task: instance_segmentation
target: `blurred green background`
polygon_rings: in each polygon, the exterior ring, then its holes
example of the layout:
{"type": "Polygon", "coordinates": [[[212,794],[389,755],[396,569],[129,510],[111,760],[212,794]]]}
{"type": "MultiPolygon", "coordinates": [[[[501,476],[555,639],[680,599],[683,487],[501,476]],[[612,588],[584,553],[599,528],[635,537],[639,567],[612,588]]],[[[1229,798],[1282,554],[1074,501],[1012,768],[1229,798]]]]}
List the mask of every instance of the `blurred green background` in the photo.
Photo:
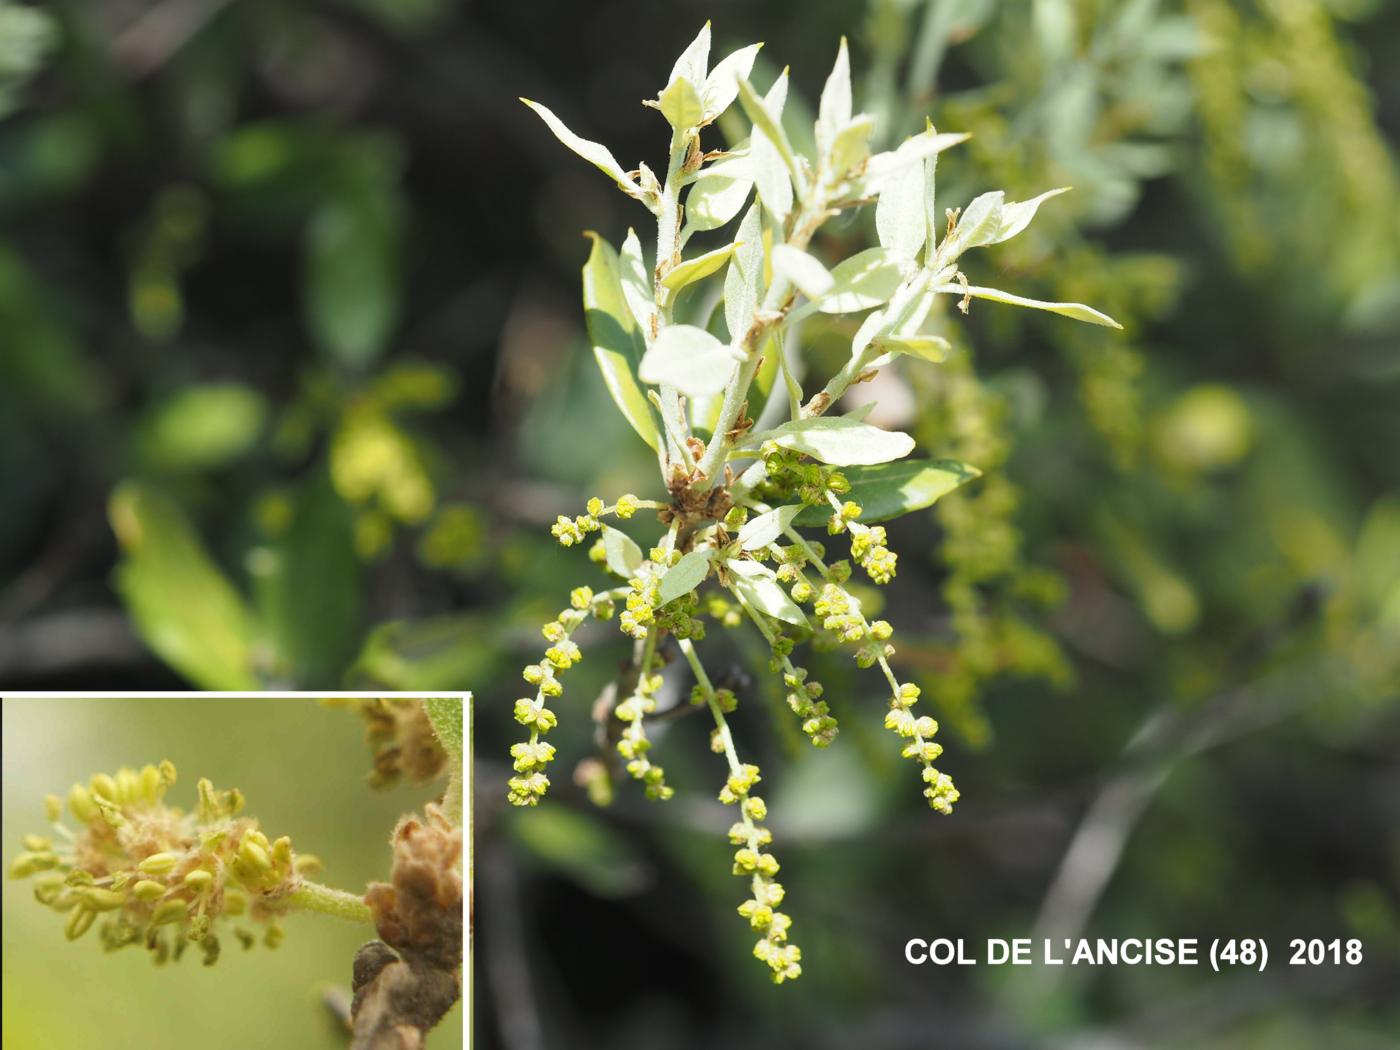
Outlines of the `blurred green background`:
{"type": "MultiPolygon", "coordinates": [[[[1400,1019],[1400,375],[1400,4],[1383,0],[728,0],[461,3],[450,0],[115,0],[31,8],[0,2],[0,686],[44,688],[355,687],[475,690],[479,903],[476,1042],[513,1049],[642,1047],[1392,1047],[1400,1019]],[[519,667],[540,657],[539,625],[600,572],[546,531],[592,494],[657,496],[652,458],[612,408],[587,347],[577,281],[591,228],[615,243],[648,216],[550,136],[515,96],[535,97],[628,164],[664,158],[662,118],[641,105],[707,17],[717,52],[764,39],[756,85],[792,65],[789,133],[800,146],[840,35],[850,37],[857,107],[880,115],[887,145],[933,121],[975,137],[939,160],[940,207],[1001,187],[1015,200],[1068,184],[1018,239],[986,253],[971,281],[1099,307],[1124,322],[1122,334],[983,303],[947,323],[957,352],[941,367],[899,366],[862,391],[929,456],[969,461],[984,477],[889,530],[901,573],[880,595],[896,632],[898,674],[921,684],[964,797],[952,819],[928,815],[882,728],[878,681],[843,658],[812,658],[844,731],[830,753],[806,752],[751,636],[712,627],[705,656],[742,695],[734,732],[764,771],[806,975],[776,996],[748,957],[702,725],[681,717],[653,734],[679,798],[659,808],[622,785],[611,809],[594,809],[569,774],[593,747],[588,709],[627,649],[611,629],[581,634],[588,657],[567,679],[550,803],[524,814],[503,805],[519,667]],[[1039,984],[1020,971],[913,971],[901,957],[908,936],[1096,935],[1365,937],[1366,966],[1229,979],[1200,971],[1119,969],[1039,984]]],[[[819,318],[802,333],[810,374],[823,379],[841,360],[851,332],[819,318]]],[[[830,262],[872,242],[869,216],[834,223],[814,250],[830,262]]],[[[706,144],[744,134],[731,116],[706,144]]]]}
{"type": "MultiPolygon", "coordinates": [[[[391,857],[387,838],[400,814],[420,808],[439,793],[429,786],[374,792],[363,782],[370,763],[361,720],[349,711],[326,709],[313,700],[249,699],[7,699],[3,701],[4,845],[7,866],[25,832],[44,833],[43,798],[99,773],[171,758],[180,774],[169,803],[188,810],[193,805],[196,780],[207,775],[218,788],[239,787],[247,797],[247,810],[269,835],[290,835],[297,850],[319,854],[326,866],[318,881],[352,891],[387,875],[391,857]]],[[[347,1041],[321,1000],[322,989],[336,984],[348,995],[351,959],[373,930],[314,913],[287,918],[285,942],[277,949],[226,950],[215,966],[204,968],[194,956],[158,969],[140,948],[106,954],[91,936],[72,943],[63,937],[62,917],[34,902],[31,882],[6,879],[3,885],[3,1043],[14,1048],[154,1047],[344,1047],[347,1041]]],[[[462,1008],[459,1003],[427,1041],[428,1047],[451,1048],[462,1043],[462,1008]]]]}

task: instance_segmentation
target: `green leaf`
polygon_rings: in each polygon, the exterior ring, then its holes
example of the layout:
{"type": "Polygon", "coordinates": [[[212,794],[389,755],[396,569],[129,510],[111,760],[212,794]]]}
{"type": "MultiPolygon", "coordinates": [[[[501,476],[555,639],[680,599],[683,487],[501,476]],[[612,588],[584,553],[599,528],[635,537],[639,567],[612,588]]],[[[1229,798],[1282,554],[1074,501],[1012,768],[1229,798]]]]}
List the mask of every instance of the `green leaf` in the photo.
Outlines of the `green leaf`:
{"type": "Polygon", "coordinates": [[[632,316],[640,327],[644,343],[650,342],[655,325],[656,306],[654,301],[651,276],[643,258],[641,243],[635,231],[629,227],[619,257],[619,274],[623,297],[632,316]]]}
{"type": "Polygon", "coordinates": [[[683,76],[671,81],[659,97],[659,108],[663,115],[675,130],[682,131],[694,127],[700,123],[704,116],[704,109],[699,92],[693,82],[683,76]]]}
{"type": "MultiPolygon", "coordinates": [[[[791,150],[779,122],[786,100],[789,78],[785,69],[775,80],[767,95],[758,107],[759,120],[750,115],[755,127],[750,139],[750,152],[754,182],[760,201],[777,223],[782,223],[791,210],[793,199],[792,173],[794,169],[791,150]],[[782,146],[764,130],[764,126],[774,126],[782,146]]],[[[752,103],[746,101],[749,94],[756,98],[747,82],[740,80],[740,102],[747,112],[752,103]]]]}
{"type": "MultiPolygon", "coordinates": [[[[427,697],[421,701],[436,738],[448,757],[449,782],[442,799],[442,807],[449,819],[456,825],[462,824],[463,794],[463,761],[465,726],[463,697],[427,697]]],[[[465,700],[470,703],[473,694],[468,693],[465,700]]]]}
{"type": "Polygon", "coordinates": [[[738,78],[748,78],[755,60],[764,44],[758,43],[737,50],[719,62],[709,74],[701,91],[705,123],[718,118],[734,101],[738,92],[738,78]]]}
{"type": "Polygon", "coordinates": [[[642,360],[639,371],[640,379],[649,384],[668,385],[689,396],[698,397],[716,393],[722,390],[739,363],[728,348],[712,335],[699,327],[688,325],[673,325],[663,329],[642,360]]]}
{"type": "Polygon", "coordinates": [[[834,283],[817,307],[821,312],[835,314],[858,312],[888,302],[901,283],[903,270],[902,259],[885,248],[871,248],[860,252],[837,265],[830,273],[834,283]]]}
{"type": "MultiPolygon", "coordinates": [[[[926,246],[925,259],[929,260],[933,254],[939,237],[943,235],[944,221],[938,212],[936,193],[936,173],[939,153],[935,152],[926,157],[922,163],[924,185],[921,198],[923,202],[926,246]]],[[[929,122],[925,133],[933,133],[933,123],[929,122]]]]}
{"type": "Polygon", "coordinates": [[[679,78],[689,79],[693,84],[702,84],[706,81],[711,39],[711,23],[707,20],[697,35],[678,58],[673,66],[668,80],[668,84],[679,78]]]}
{"type": "MultiPolygon", "coordinates": [[[[944,495],[982,474],[976,468],[950,460],[905,460],[898,462],[847,468],[843,473],[851,485],[851,491],[844,497],[859,504],[863,510],[860,520],[865,523],[875,523],[928,507],[944,495]]],[[[829,516],[828,509],[818,505],[805,508],[794,520],[800,526],[819,526],[825,524],[829,516]]]]}
{"type": "Polygon", "coordinates": [[[834,278],[821,262],[806,252],[786,244],[778,244],[773,247],[771,254],[772,265],[775,273],[784,276],[805,296],[814,302],[819,302],[833,288],[834,278]]]}
{"type": "Polygon", "coordinates": [[[692,591],[702,583],[708,575],[714,552],[712,548],[707,547],[694,550],[686,554],[673,566],[666,570],[658,586],[659,603],[664,605],[692,591]]]}
{"type": "Polygon", "coordinates": [[[636,575],[644,560],[644,556],[639,546],[626,534],[608,525],[602,525],[601,529],[605,555],[605,563],[612,572],[624,579],[629,579],[636,575]]]}
{"type": "Polygon", "coordinates": [[[584,139],[570,131],[547,107],[522,97],[520,100],[540,116],[559,141],[575,153],[607,174],[630,195],[640,196],[640,188],[632,181],[607,147],[599,143],[584,139]]]}
{"type": "Polygon", "coordinates": [[[902,258],[913,259],[923,246],[927,232],[924,207],[924,195],[926,191],[926,172],[923,164],[909,164],[891,174],[880,192],[875,211],[876,224],[880,245],[902,258]]]}
{"type": "Polygon", "coordinates": [[[661,282],[663,286],[674,292],[715,272],[726,262],[738,247],[738,243],[730,243],[721,247],[684,261],[679,264],[666,273],[661,282]]]}
{"type": "Polygon", "coordinates": [[[876,309],[867,315],[852,338],[852,356],[858,356],[863,353],[878,333],[886,326],[887,316],[887,311],[883,309],[876,309]]]}
{"type": "Polygon", "coordinates": [[[941,262],[950,263],[968,249],[1004,242],[1022,231],[1029,225],[1041,203],[1050,198],[1068,191],[1068,186],[1047,191],[1032,199],[1021,202],[1005,203],[1003,191],[995,191],[981,195],[973,200],[962,215],[953,233],[941,250],[941,262]]]}
{"type": "Polygon", "coordinates": [[[967,249],[991,242],[1000,227],[1000,219],[1004,198],[1004,192],[999,190],[982,194],[972,200],[959,216],[954,230],[946,239],[940,250],[940,261],[945,263],[952,262],[967,249]]]}
{"type": "Polygon", "coordinates": [[[829,164],[832,171],[844,175],[860,167],[870,155],[870,141],[877,124],[876,118],[868,114],[859,114],[853,118],[838,131],[829,149],[829,164]]]}
{"type": "Polygon", "coordinates": [[[109,501],[109,518],[123,555],[115,571],[115,587],[127,608],[137,632],[156,655],[200,688],[214,690],[242,690],[260,688],[251,657],[257,626],[247,603],[211,558],[186,516],[172,500],[148,485],[129,481],[117,486],[109,501]]]}
{"type": "Polygon", "coordinates": [[[770,90],[768,98],[762,98],[746,79],[739,79],[739,101],[747,117],[753,123],[755,134],[761,134],[776,150],[793,181],[801,177],[794,150],[780,120],[781,106],[773,104],[768,100],[775,98],[780,102],[786,100],[787,86],[786,76],[780,76],[770,90]]]}
{"type": "Polygon", "coordinates": [[[609,244],[596,234],[590,233],[592,247],[582,271],[583,297],[587,330],[604,383],[622,415],[647,444],[656,449],[660,440],[653,410],[636,375],[644,352],[644,343],[640,331],[625,302],[619,272],[620,260],[609,244]]]}
{"type": "Polygon", "coordinates": [[[815,129],[818,151],[823,160],[829,160],[832,145],[843,128],[852,120],[852,93],[848,51],[846,39],[842,36],[833,68],[825,84],[819,100],[819,111],[815,129]]]}
{"type": "Polygon", "coordinates": [[[265,399],[256,389],[241,383],[223,382],[202,384],[185,388],[164,399],[139,425],[136,442],[142,460],[161,470],[198,471],[218,468],[238,458],[254,444],[262,432],[268,414],[265,399]]]}
{"type": "Polygon", "coordinates": [[[1027,201],[1005,204],[1002,209],[1000,226],[995,240],[989,243],[999,243],[1014,237],[1025,229],[1033,219],[1041,203],[1051,198],[1069,191],[1070,187],[1061,187],[1046,191],[1027,201]]]}
{"type": "Polygon", "coordinates": [[[882,192],[891,177],[910,165],[919,163],[970,138],[968,133],[939,134],[931,127],[923,132],[908,139],[894,150],[879,153],[871,157],[861,178],[853,185],[852,196],[858,198],[872,196],[882,192]]]}
{"type": "Polygon", "coordinates": [[[936,291],[957,295],[963,295],[1055,313],[1084,322],[1120,329],[1121,325],[1110,317],[1084,304],[1040,301],[1015,295],[996,289],[973,286],[964,287],[957,284],[938,285],[936,291]]]}
{"type": "Polygon", "coordinates": [[[399,315],[401,295],[399,265],[402,213],[396,191],[373,180],[362,180],[361,184],[333,194],[317,208],[307,228],[306,245],[305,313],[308,330],[318,349],[345,367],[364,371],[382,355],[399,315]]]}
{"type": "Polygon", "coordinates": [[[687,195],[685,202],[686,225],[693,231],[705,231],[717,228],[729,222],[743,207],[753,187],[751,160],[746,155],[717,162],[703,169],[687,195]]]}
{"type": "Polygon", "coordinates": [[[1047,67],[1052,69],[1070,61],[1074,55],[1077,30],[1074,6],[1071,0],[1037,0],[1032,5],[1032,27],[1037,45],[1047,67]]]}
{"type": "Polygon", "coordinates": [[[458,763],[462,763],[464,752],[464,709],[462,697],[432,697],[423,699],[422,703],[439,743],[450,758],[458,763]]]}
{"type": "Polygon", "coordinates": [[[322,474],[306,485],[298,495],[291,524],[273,547],[253,559],[258,584],[257,591],[268,635],[292,681],[301,686],[324,687],[339,682],[354,646],[360,622],[359,560],[355,551],[353,518],[350,510],[333,488],[328,477],[322,474]]]}
{"type": "Polygon", "coordinates": [[[371,687],[404,692],[450,690],[487,680],[499,671],[501,646],[497,644],[501,631],[499,617],[489,618],[473,615],[454,614],[420,621],[392,621],[376,627],[368,636],[349,676],[350,685],[357,688],[371,687]]]}
{"type": "Polygon", "coordinates": [[[806,616],[777,580],[772,570],[760,563],[752,561],[730,560],[725,563],[731,575],[731,585],[744,601],[759,611],[767,615],[801,627],[810,627],[806,616]]]}
{"type": "Polygon", "coordinates": [[[780,446],[804,453],[822,462],[838,466],[876,464],[905,457],[914,447],[914,440],[907,434],[887,431],[853,418],[818,416],[789,422],[750,439],[750,444],[770,440],[780,446]]]}
{"type": "Polygon", "coordinates": [[[934,363],[941,363],[946,360],[952,345],[945,339],[936,335],[912,335],[908,336],[888,335],[875,340],[880,348],[889,352],[910,355],[934,363]]]}
{"type": "Polygon", "coordinates": [[[737,538],[742,550],[749,551],[764,548],[778,539],[804,507],[800,504],[781,507],[756,515],[744,524],[739,531],[737,538]]]}
{"type": "Polygon", "coordinates": [[[760,208],[756,202],[748,210],[738,228],[737,237],[740,246],[731,258],[724,283],[724,305],[725,319],[731,342],[737,344],[753,322],[754,314],[763,296],[763,280],[764,260],[760,208]]]}

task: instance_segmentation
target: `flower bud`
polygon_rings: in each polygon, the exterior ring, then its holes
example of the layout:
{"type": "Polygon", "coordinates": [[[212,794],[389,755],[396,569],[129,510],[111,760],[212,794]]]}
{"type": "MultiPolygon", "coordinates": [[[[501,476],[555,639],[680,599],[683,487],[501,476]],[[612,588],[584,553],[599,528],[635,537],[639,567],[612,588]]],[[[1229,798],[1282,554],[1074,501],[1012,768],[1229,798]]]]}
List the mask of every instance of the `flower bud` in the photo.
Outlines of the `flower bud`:
{"type": "Polygon", "coordinates": [[[265,849],[250,837],[246,835],[239,848],[239,857],[253,868],[260,872],[271,871],[272,863],[265,849]]]}
{"type": "Polygon", "coordinates": [[[90,787],[93,794],[102,796],[109,801],[115,801],[117,797],[117,786],[112,777],[106,774],[99,773],[94,775],[90,781],[90,787]]]}
{"type": "Polygon", "coordinates": [[[138,868],[145,873],[155,875],[161,875],[169,873],[181,859],[181,854],[170,852],[160,852],[148,856],[138,864],[138,868]]]}
{"type": "Polygon", "coordinates": [[[286,836],[282,836],[273,843],[272,858],[278,869],[283,870],[291,866],[293,857],[290,838],[286,836]]]}
{"type": "Polygon", "coordinates": [[[93,887],[82,891],[81,897],[85,905],[95,911],[109,911],[122,907],[126,901],[126,893],[119,892],[98,887],[93,887]]]}
{"type": "Polygon", "coordinates": [[[10,877],[15,879],[26,878],[38,871],[56,866],[57,858],[51,854],[39,852],[23,852],[16,856],[11,865],[9,873],[10,877]]]}
{"type": "Polygon", "coordinates": [[[130,805],[138,800],[142,791],[141,779],[135,771],[129,768],[123,767],[118,772],[115,779],[116,794],[111,800],[121,805],[130,805]]]}
{"type": "Polygon", "coordinates": [[[140,794],[142,798],[150,802],[154,802],[158,800],[164,788],[163,780],[159,770],[153,765],[146,765],[142,770],[140,776],[140,794]]]}
{"type": "Polygon", "coordinates": [[[80,904],[72,909],[65,925],[65,936],[70,940],[75,940],[82,936],[92,925],[97,913],[84,905],[80,904]]]}
{"type": "Polygon", "coordinates": [[[57,872],[50,872],[39,875],[34,882],[34,894],[37,901],[42,904],[49,905],[55,903],[65,887],[65,881],[63,875],[57,872]]]}
{"type": "Polygon", "coordinates": [[[136,883],[132,890],[133,895],[139,900],[149,902],[156,900],[165,894],[167,888],[161,883],[150,880],[141,880],[136,883]]]}
{"type": "Polygon", "coordinates": [[[78,784],[74,784],[68,796],[68,803],[71,810],[76,819],[83,823],[88,823],[98,818],[99,812],[88,789],[78,784]]]}
{"type": "Polygon", "coordinates": [[[108,799],[108,797],[99,793],[93,793],[93,801],[104,821],[113,828],[119,828],[125,825],[126,821],[118,805],[108,799]]]}

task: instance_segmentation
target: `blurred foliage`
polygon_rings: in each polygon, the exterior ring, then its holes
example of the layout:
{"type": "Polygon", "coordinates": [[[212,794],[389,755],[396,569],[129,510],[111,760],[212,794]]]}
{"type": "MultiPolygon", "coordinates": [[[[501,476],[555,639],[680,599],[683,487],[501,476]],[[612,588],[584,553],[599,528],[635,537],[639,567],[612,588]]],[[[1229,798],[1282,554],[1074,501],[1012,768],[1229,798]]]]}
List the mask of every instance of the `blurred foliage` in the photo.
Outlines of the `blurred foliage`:
{"type": "MultiPolygon", "coordinates": [[[[50,23],[14,3],[0,5],[0,624],[31,655],[71,613],[120,608],[144,646],[187,681],[229,687],[340,683],[478,690],[481,900],[488,902],[477,991],[483,1045],[536,1014],[547,1046],[690,1045],[761,1031],[774,1045],[909,1045],[910,1034],[942,1024],[956,1046],[1041,1044],[1073,1033],[1161,1042],[1150,1021],[1175,1026],[1178,1045],[1313,1046],[1400,1029],[1392,993],[1400,880],[1400,8],[1380,0],[871,0],[870,3],[484,5],[442,1],[231,2],[180,37],[143,29],[138,16],[162,5],[55,3],[50,23]],[[559,115],[621,156],[643,156],[657,116],[633,104],[659,83],[656,55],[675,54],[707,16],[718,46],[763,38],[761,85],[781,68],[822,69],[843,32],[869,75],[857,102],[903,135],[924,124],[975,136],[939,166],[940,198],[957,204],[994,185],[1016,198],[1073,185],[985,262],[1032,296],[1094,303],[1120,320],[1122,334],[979,304],[946,332],[957,350],[941,369],[908,369],[868,392],[923,452],[975,464],[984,476],[890,531],[904,570],[885,598],[902,625],[898,662],[940,707],[964,800],[950,827],[932,829],[907,807],[880,743],[869,685],[840,663],[812,655],[836,713],[849,730],[832,754],[761,754],[803,887],[807,978],[781,999],[724,984],[722,963],[744,952],[726,896],[714,812],[646,807],[626,794],[594,810],[580,787],[569,813],[501,815],[515,671],[561,602],[566,554],[546,534],[594,492],[645,495],[654,462],[614,411],[587,347],[576,279],[592,227],[615,242],[640,216],[536,127],[516,95],[572,101],[559,115]],[[1160,787],[1133,825],[1088,928],[1100,935],[1366,936],[1375,965],[1297,993],[1271,984],[1235,1013],[1222,1009],[1234,990],[1210,973],[1105,972],[1045,991],[1017,972],[928,973],[903,966],[904,937],[1025,935],[1097,790],[1144,753],[1129,745],[1175,726],[1160,787]]],[[[93,659],[58,636],[5,684],[70,684],[112,670],[164,685],[170,679],[130,643],[93,659]]],[[[731,645],[739,732],[786,713],[743,669],[757,657],[731,645]]],[[[702,728],[682,717],[657,728],[671,780],[690,789],[709,782],[669,745],[702,728]]],[[[829,369],[849,334],[816,317],[803,332],[813,368],[829,369]]],[[[623,651],[600,646],[577,672],[580,692],[602,689],[623,651]]],[[[584,703],[558,729],[561,754],[584,756],[593,743],[584,703]]],[[[817,79],[794,85],[793,137],[808,133],[817,79]]]]}

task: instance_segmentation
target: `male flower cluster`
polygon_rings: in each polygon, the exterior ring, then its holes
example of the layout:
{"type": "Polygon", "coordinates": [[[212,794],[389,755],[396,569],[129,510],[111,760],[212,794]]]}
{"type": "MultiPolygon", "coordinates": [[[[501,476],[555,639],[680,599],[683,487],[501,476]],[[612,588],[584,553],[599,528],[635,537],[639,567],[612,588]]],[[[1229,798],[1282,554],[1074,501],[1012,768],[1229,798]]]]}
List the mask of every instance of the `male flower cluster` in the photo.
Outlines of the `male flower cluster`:
{"type": "Polygon", "coordinates": [[[146,947],[158,964],[181,956],[192,943],[200,946],[206,966],[216,961],[221,950],[217,926],[226,925],[247,949],[258,939],[244,923],[263,924],[262,941],[273,949],[284,935],[276,920],[304,874],[320,867],[316,857],[296,855],[287,836],[270,842],[253,818],[239,817],[244,798],[238,790],[216,791],[208,779],[198,781],[198,804],[191,814],[164,804],[164,796],[177,777],[173,763],[94,775],[87,785],[75,784],[67,795],[67,808],[79,825],[76,832],[62,823],[63,800],[49,795],[45,806],[55,837],[26,835],[25,850],[10,865],[11,878],[35,877],[35,899],[65,916],[65,936],[75,941],[97,924],[102,946],[109,951],[136,944],[146,947]]]}
{"type": "Polygon", "coordinates": [[[750,877],[752,896],[738,907],[738,911],[761,936],[754,946],[753,955],[769,966],[773,982],[779,984],[801,975],[801,949],[787,940],[792,918],[775,908],[784,900],[785,889],[774,877],[781,868],[776,857],[765,849],[772,842],[772,834],[761,822],[767,815],[766,803],[762,798],[751,794],[752,788],[761,778],[758,767],[746,763],[733,771],[718,796],[725,805],[738,805],[741,819],[728,830],[730,843],[739,847],[734,854],[733,874],[750,877]]]}
{"type": "Polygon", "coordinates": [[[951,777],[931,765],[942,753],[943,747],[932,739],[939,729],[937,721],[930,716],[916,716],[910,711],[920,694],[919,686],[910,683],[902,683],[893,696],[885,720],[884,726],[908,741],[900,753],[902,757],[919,761],[923,767],[922,778],[925,785],[923,794],[932,809],[945,815],[951,812],[960,795],[951,777]]]}
{"type": "Polygon", "coordinates": [[[509,780],[509,801],[515,805],[535,806],[548,789],[549,780],[544,770],[555,755],[555,747],[541,738],[557,724],[557,715],[546,705],[547,699],[560,697],[564,689],[558,675],[582,660],[582,651],[570,636],[591,616],[604,620],[613,614],[615,607],[612,594],[595,595],[587,586],[574,589],[570,597],[571,604],[542,628],[542,634],[551,644],[540,663],[525,666],[522,675],[524,680],[537,688],[535,698],[523,697],[515,701],[514,720],[530,729],[529,739],[512,745],[510,753],[516,775],[509,780]]]}
{"type": "Polygon", "coordinates": [[[651,743],[645,732],[643,717],[656,712],[655,694],[662,684],[664,678],[659,674],[641,673],[632,695],[617,705],[615,712],[617,718],[626,724],[617,746],[618,753],[627,761],[626,769],[631,776],[644,784],[646,795],[653,800],[664,801],[674,796],[674,789],[665,782],[664,768],[649,759],[651,743]]]}

